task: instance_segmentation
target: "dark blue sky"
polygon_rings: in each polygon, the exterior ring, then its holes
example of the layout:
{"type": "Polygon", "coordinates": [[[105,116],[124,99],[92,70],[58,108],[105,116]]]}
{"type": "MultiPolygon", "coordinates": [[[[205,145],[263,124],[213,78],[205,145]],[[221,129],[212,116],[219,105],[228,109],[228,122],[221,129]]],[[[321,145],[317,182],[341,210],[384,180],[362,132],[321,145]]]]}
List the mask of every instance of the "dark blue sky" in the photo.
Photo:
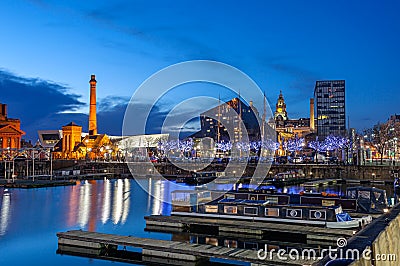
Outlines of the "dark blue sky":
{"type": "MultiPolygon", "coordinates": [[[[346,79],[347,110],[351,126],[361,130],[377,122],[386,120],[390,114],[399,113],[398,103],[400,99],[399,61],[400,19],[397,13],[400,6],[398,1],[245,1],[240,2],[228,1],[48,1],[40,0],[24,1],[16,0],[3,2],[0,9],[1,41],[0,80],[1,102],[9,103],[9,116],[21,118],[23,128],[31,139],[36,139],[36,129],[59,128],[73,119],[86,123],[89,80],[90,74],[95,74],[98,81],[98,97],[101,105],[99,117],[99,128],[111,134],[120,134],[124,107],[134,91],[147,77],[166,66],[186,60],[205,59],[220,61],[237,67],[253,78],[266,93],[273,106],[281,89],[287,101],[289,117],[308,117],[308,102],[313,93],[315,81],[322,79],[346,79]]],[[[173,93],[160,102],[165,106],[157,108],[162,114],[175,103],[173,93]]]]}

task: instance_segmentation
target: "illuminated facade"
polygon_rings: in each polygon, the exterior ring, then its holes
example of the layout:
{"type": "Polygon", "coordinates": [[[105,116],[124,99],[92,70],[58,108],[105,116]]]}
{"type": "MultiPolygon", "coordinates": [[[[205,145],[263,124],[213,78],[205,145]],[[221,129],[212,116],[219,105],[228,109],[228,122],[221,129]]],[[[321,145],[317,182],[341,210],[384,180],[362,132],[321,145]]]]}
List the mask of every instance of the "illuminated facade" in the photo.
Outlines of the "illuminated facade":
{"type": "Polygon", "coordinates": [[[276,123],[279,126],[284,126],[284,121],[288,120],[288,115],[286,109],[286,104],[281,90],[276,105],[276,110],[274,116],[276,123]]]}
{"type": "Polygon", "coordinates": [[[78,159],[77,156],[76,151],[76,147],[81,141],[82,131],[82,127],[77,125],[73,122],[70,123],[62,127],[63,136],[62,141],[62,150],[63,158],[68,159],[78,159]]]}
{"type": "Polygon", "coordinates": [[[192,137],[201,138],[209,137],[214,139],[214,141],[224,141],[239,142],[244,141],[244,134],[248,134],[250,141],[261,139],[261,135],[259,121],[261,121],[258,110],[254,107],[252,102],[248,105],[247,105],[237,98],[233,98],[232,100],[217,106],[201,114],[200,117],[201,130],[193,135],[192,137]],[[234,135],[230,137],[227,128],[232,128],[234,135]],[[242,121],[245,128],[241,128],[240,120],[242,121]],[[214,118],[220,117],[219,121],[214,118]]]}
{"type": "Polygon", "coordinates": [[[41,144],[49,145],[54,147],[54,158],[71,159],[88,159],[92,160],[103,159],[115,159],[118,152],[118,148],[107,134],[98,134],[97,131],[96,106],[96,86],[97,82],[95,79],[95,75],[91,75],[90,86],[90,102],[88,124],[89,134],[82,132],[82,127],[72,122],[62,127],[62,131],[59,135],[57,130],[53,130],[39,131],[39,137],[41,144]]]}
{"type": "Polygon", "coordinates": [[[315,128],[314,127],[314,115],[313,108],[314,102],[312,98],[310,101],[310,118],[289,119],[284,98],[281,91],[277,101],[275,115],[274,114],[275,120],[275,128],[278,134],[278,137],[282,137],[286,139],[291,138],[296,136],[299,137],[303,137],[313,132],[315,128]]]}
{"type": "Polygon", "coordinates": [[[20,129],[20,120],[18,119],[8,118],[7,113],[7,105],[5,104],[0,104],[0,149],[10,148],[12,149],[17,148],[17,149],[21,148],[21,141],[22,135],[25,135],[25,132],[20,129]]]}
{"type": "Polygon", "coordinates": [[[96,103],[96,88],[97,82],[95,78],[95,75],[91,75],[91,78],[89,82],[90,86],[90,97],[89,116],[89,123],[88,125],[89,135],[97,135],[97,122],[96,103]]]}
{"type": "Polygon", "coordinates": [[[318,136],[321,140],[330,135],[346,137],[346,125],[345,102],[345,80],[329,80],[327,81],[317,81],[315,86],[314,95],[316,102],[317,128],[317,132],[318,136]]]}
{"type": "Polygon", "coordinates": [[[279,141],[280,146],[277,152],[279,156],[280,155],[285,155],[284,142],[292,138],[302,138],[310,135],[315,132],[314,115],[314,99],[310,99],[310,118],[289,119],[288,113],[286,109],[286,104],[283,95],[281,91],[276,104],[276,108],[274,116],[275,120],[275,129],[277,133],[278,143],[279,141]]]}

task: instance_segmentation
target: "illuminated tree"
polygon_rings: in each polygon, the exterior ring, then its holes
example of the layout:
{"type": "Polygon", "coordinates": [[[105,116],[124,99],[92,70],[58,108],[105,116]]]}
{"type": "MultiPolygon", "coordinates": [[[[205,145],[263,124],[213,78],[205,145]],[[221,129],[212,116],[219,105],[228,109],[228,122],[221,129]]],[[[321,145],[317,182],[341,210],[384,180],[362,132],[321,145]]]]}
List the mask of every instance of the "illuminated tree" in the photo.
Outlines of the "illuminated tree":
{"type": "Polygon", "coordinates": [[[304,138],[300,138],[297,137],[290,139],[289,140],[285,142],[285,148],[291,152],[295,152],[302,150],[305,146],[305,142],[304,138]]]}
{"type": "Polygon", "coordinates": [[[323,141],[319,141],[318,138],[317,136],[315,141],[310,141],[307,146],[315,150],[316,154],[316,161],[318,164],[318,154],[321,152],[327,151],[326,150],[325,142],[323,141]]]}

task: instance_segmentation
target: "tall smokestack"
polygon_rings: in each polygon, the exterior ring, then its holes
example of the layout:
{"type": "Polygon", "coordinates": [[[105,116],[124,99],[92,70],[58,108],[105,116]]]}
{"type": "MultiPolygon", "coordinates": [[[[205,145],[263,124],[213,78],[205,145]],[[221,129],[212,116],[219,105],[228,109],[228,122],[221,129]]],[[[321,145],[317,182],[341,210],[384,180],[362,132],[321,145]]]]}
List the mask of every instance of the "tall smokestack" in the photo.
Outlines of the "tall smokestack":
{"type": "Polygon", "coordinates": [[[314,98],[311,98],[310,101],[310,128],[313,132],[315,129],[315,119],[314,102],[314,98]]]}
{"type": "Polygon", "coordinates": [[[89,119],[89,135],[97,135],[97,127],[96,108],[96,86],[97,82],[95,79],[95,75],[91,75],[91,80],[89,81],[90,85],[90,100],[89,119]]]}
{"type": "Polygon", "coordinates": [[[1,114],[0,115],[5,116],[3,117],[7,118],[7,104],[2,104],[0,103],[1,108],[0,109],[1,114]]]}

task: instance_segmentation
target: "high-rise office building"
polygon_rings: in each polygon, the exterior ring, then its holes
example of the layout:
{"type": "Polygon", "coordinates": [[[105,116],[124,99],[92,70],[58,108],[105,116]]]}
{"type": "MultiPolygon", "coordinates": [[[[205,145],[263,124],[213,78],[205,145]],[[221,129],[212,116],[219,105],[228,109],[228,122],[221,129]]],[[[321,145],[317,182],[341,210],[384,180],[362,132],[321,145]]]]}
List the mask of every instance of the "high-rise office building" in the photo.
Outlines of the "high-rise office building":
{"type": "Polygon", "coordinates": [[[316,81],[315,89],[314,94],[316,109],[317,123],[317,135],[321,140],[330,135],[341,136],[346,136],[346,124],[345,101],[345,80],[328,80],[326,81],[316,81]]]}

